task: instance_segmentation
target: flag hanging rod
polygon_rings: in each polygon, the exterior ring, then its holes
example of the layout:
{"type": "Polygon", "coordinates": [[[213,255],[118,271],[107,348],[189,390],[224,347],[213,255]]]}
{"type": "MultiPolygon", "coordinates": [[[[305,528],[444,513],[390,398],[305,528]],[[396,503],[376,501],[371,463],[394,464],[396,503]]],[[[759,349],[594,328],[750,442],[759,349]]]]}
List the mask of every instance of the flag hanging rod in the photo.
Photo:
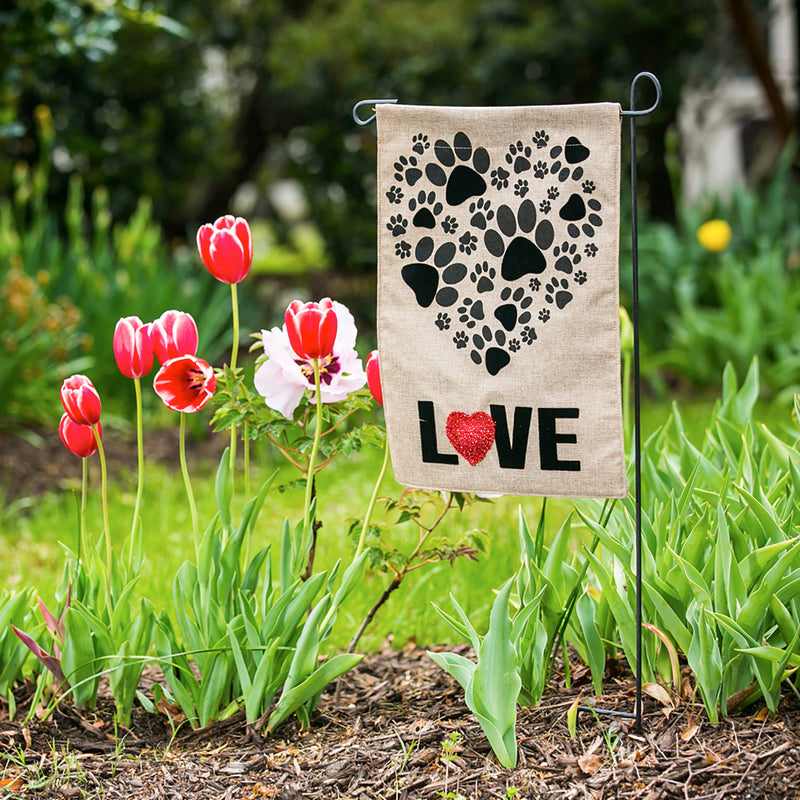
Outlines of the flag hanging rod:
{"type": "MultiPolygon", "coordinates": [[[[641,72],[634,77],[631,86],[631,110],[621,110],[620,115],[624,117],[638,117],[648,115],[657,109],[662,99],[662,91],[660,83],[654,74],[648,72],[641,72]],[[654,102],[648,109],[635,110],[634,95],[637,83],[642,78],[648,78],[653,84],[656,91],[656,98],[654,102]]],[[[367,99],[359,101],[354,105],[352,113],[355,123],[361,126],[366,126],[373,122],[377,116],[374,112],[366,119],[361,118],[359,112],[363,106],[382,104],[393,104],[398,102],[398,98],[385,98],[383,99],[367,99]]]]}

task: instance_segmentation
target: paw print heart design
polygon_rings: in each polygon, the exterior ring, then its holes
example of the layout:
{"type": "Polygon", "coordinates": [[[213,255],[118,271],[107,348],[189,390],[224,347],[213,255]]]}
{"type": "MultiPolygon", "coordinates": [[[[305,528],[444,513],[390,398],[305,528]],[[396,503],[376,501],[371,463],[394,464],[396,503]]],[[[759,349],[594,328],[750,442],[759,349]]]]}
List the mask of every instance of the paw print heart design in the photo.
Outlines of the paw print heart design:
{"type": "Polygon", "coordinates": [[[480,411],[472,414],[456,411],[448,415],[445,429],[447,437],[454,449],[473,466],[482,461],[494,443],[495,435],[495,422],[489,414],[480,411]]]}
{"type": "MultiPolygon", "coordinates": [[[[407,151],[392,157],[382,227],[402,280],[419,307],[430,314],[428,324],[440,333],[442,347],[453,348],[494,377],[516,359],[534,356],[541,336],[561,335],[555,323],[537,331],[532,327],[572,313],[582,304],[573,302],[582,292],[592,291],[591,272],[599,265],[599,232],[603,224],[602,185],[596,182],[590,148],[576,136],[554,136],[544,129],[516,137],[500,149],[460,131],[437,138],[439,133],[419,131],[409,138],[407,151]]],[[[467,423],[453,423],[457,442],[467,423]]]]}

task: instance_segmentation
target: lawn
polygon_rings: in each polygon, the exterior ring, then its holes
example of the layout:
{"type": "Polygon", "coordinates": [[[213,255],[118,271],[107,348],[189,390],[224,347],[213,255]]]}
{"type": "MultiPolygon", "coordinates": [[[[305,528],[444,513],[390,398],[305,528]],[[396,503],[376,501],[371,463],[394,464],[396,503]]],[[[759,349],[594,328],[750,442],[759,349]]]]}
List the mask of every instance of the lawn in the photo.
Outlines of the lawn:
{"type": "MultiPolygon", "coordinates": [[[[362,649],[375,650],[388,638],[398,647],[412,640],[424,645],[453,641],[453,633],[424,598],[445,602],[450,592],[458,598],[480,630],[487,620],[492,594],[515,570],[519,561],[518,514],[520,509],[534,526],[541,508],[540,498],[502,497],[449,513],[439,531],[451,539],[469,529],[485,532],[485,551],[475,562],[462,557],[451,564],[439,563],[411,573],[374,620],[361,643],[362,649]]],[[[76,458],[74,490],[52,491],[36,499],[25,512],[6,512],[0,519],[0,545],[14,555],[0,563],[0,584],[14,589],[33,585],[45,600],[51,597],[60,580],[63,561],[61,543],[73,549],[77,543],[77,507],[80,467],[76,458]]],[[[159,608],[171,605],[172,579],[181,563],[192,556],[189,510],[179,469],[152,463],[147,467],[143,508],[143,544],[146,560],[139,579],[139,591],[159,608]]],[[[317,564],[328,568],[352,551],[347,537],[351,521],[364,514],[380,465],[381,455],[376,449],[369,449],[339,460],[319,475],[317,488],[323,525],[319,537],[317,564]]],[[[282,521],[298,522],[303,500],[302,486],[281,491],[272,489],[256,524],[256,540],[279,548],[282,521]]],[[[390,576],[383,572],[371,571],[346,602],[331,641],[335,647],[346,647],[352,632],[389,582],[390,576]]],[[[118,547],[129,531],[135,492],[135,464],[110,482],[110,521],[118,547]]],[[[215,464],[205,460],[190,467],[201,528],[217,513],[214,486],[215,464]]],[[[251,466],[253,488],[279,469],[275,486],[298,477],[270,451],[255,452],[251,466]]],[[[714,401],[698,397],[680,404],[683,420],[694,441],[700,441],[714,401]]],[[[645,439],[668,419],[671,409],[668,403],[645,402],[642,411],[642,432],[645,439]]],[[[568,500],[548,500],[548,529],[552,536],[575,504],[568,500]]],[[[416,542],[416,529],[410,522],[392,527],[392,545],[407,553],[416,542]]],[[[98,531],[103,524],[98,490],[89,495],[87,530],[98,531]]],[[[786,408],[765,405],[758,407],[756,417],[777,428],[786,414],[786,408]]],[[[381,487],[381,497],[397,497],[402,489],[388,473],[381,487]]],[[[379,504],[372,520],[379,523],[386,512],[379,504]]],[[[576,544],[580,539],[580,526],[572,527],[576,544]]],[[[237,492],[239,508],[243,500],[237,492]]]]}

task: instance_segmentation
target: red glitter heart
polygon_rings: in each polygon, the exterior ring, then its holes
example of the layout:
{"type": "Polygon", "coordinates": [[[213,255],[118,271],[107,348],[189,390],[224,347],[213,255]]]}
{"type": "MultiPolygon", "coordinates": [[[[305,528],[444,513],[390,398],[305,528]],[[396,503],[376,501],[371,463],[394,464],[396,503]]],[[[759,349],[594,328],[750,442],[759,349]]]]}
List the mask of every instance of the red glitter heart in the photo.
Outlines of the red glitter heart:
{"type": "Polygon", "coordinates": [[[486,412],[476,412],[470,415],[463,412],[453,412],[448,415],[446,423],[446,435],[455,450],[474,466],[482,460],[493,444],[495,436],[495,422],[486,412]]]}

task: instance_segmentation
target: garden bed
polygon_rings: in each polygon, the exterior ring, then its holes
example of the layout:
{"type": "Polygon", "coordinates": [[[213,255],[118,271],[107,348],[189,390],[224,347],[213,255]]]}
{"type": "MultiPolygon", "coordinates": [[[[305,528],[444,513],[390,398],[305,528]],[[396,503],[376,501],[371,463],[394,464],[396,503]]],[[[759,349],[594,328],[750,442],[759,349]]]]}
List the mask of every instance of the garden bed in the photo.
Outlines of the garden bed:
{"type": "Polygon", "coordinates": [[[111,700],[103,700],[98,711],[82,715],[64,703],[49,720],[19,724],[26,711],[22,704],[14,724],[0,710],[0,747],[4,754],[7,798],[182,798],[186,800],[257,800],[261,798],[606,798],[779,798],[794,796],[800,777],[800,702],[790,695],[783,699],[777,719],[770,720],[758,704],[747,714],[726,718],[717,726],[710,725],[698,705],[672,696],[673,707],[645,697],[643,735],[635,735],[631,721],[580,713],[575,738],[569,736],[566,712],[579,695],[601,708],[633,710],[633,676],[611,661],[603,697],[594,699],[584,670],[578,669],[568,690],[560,673],[539,708],[522,709],[518,717],[519,765],[513,772],[499,767],[477,723],[465,708],[462,690],[416,646],[395,652],[388,645],[342,678],[338,702],[332,700],[333,687],[323,696],[309,731],[302,732],[293,720],[266,739],[248,732],[242,714],[195,732],[180,723],[176,710],[154,716],[137,708],[129,731],[119,730],[115,741],[111,700]]]}

